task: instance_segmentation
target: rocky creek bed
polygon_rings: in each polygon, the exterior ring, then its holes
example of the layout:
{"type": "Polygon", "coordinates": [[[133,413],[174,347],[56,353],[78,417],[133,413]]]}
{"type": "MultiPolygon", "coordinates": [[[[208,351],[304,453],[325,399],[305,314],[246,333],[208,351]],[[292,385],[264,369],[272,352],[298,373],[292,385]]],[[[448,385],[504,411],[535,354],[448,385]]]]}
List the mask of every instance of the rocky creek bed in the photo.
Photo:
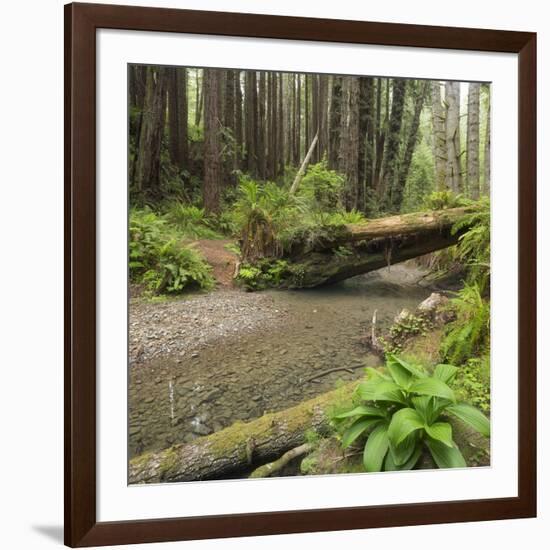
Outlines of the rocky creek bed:
{"type": "Polygon", "coordinates": [[[235,290],[224,290],[165,303],[148,303],[133,299],[130,307],[129,448],[131,457],[146,451],[160,449],[179,442],[188,442],[239,421],[245,421],[260,416],[267,411],[278,411],[334,388],[339,381],[351,380],[360,376],[362,367],[376,364],[379,358],[367,352],[361,340],[369,329],[374,309],[381,324],[389,323],[402,308],[412,309],[430,294],[430,290],[416,284],[424,273],[407,265],[397,265],[331,286],[313,290],[246,293],[235,290]],[[327,370],[340,367],[349,369],[314,378],[327,370]]]}

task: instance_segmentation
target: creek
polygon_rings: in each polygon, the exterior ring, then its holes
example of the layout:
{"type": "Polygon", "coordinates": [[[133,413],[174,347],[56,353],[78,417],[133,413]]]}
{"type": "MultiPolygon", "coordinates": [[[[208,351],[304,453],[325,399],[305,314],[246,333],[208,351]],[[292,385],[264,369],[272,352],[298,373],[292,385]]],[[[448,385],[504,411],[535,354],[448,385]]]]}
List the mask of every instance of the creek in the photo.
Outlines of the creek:
{"type": "MultiPolygon", "coordinates": [[[[239,421],[245,421],[261,416],[264,412],[282,410],[335,387],[339,380],[346,381],[361,377],[363,367],[379,364],[379,358],[368,352],[362,340],[370,330],[373,311],[377,310],[377,321],[381,326],[388,325],[403,308],[413,310],[432,291],[418,284],[424,272],[407,262],[349,279],[341,283],[311,290],[291,291],[266,291],[271,298],[269,307],[285,314],[268,325],[245,333],[231,332],[183,357],[171,355],[156,357],[130,367],[129,380],[129,458],[147,451],[161,449],[176,443],[188,442],[239,421]],[[313,376],[337,367],[350,369],[334,372],[317,378],[313,376]]],[[[197,339],[197,335],[188,330],[181,338],[197,339]]]]}

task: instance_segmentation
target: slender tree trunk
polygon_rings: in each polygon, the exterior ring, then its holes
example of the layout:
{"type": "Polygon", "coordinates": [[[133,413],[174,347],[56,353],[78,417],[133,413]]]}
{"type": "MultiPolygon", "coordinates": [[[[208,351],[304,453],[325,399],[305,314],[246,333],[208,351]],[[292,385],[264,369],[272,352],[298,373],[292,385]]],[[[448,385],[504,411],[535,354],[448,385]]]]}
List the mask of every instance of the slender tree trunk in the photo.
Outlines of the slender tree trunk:
{"type": "Polygon", "coordinates": [[[301,116],[301,75],[299,74],[295,76],[297,76],[296,101],[296,131],[295,138],[296,142],[295,161],[296,166],[300,163],[301,155],[301,135],[302,131],[301,116]]]}
{"type": "Polygon", "coordinates": [[[139,148],[137,152],[135,175],[135,185],[137,190],[150,194],[156,194],[160,181],[160,157],[162,140],[165,121],[167,83],[168,83],[167,70],[163,68],[147,67],[146,86],[142,122],[140,131],[139,148]]]}
{"type": "Polygon", "coordinates": [[[204,105],[205,109],[204,126],[204,152],[203,156],[204,162],[203,199],[205,210],[210,213],[219,213],[220,209],[221,183],[221,151],[220,128],[220,103],[221,71],[217,69],[204,69],[203,77],[204,87],[204,105]]]}
{"type": "Polygon", "coordinates": [[[384,154],[384,161],[382,170],[383,176],[382,187],[380,191],[386,195],[388,207],[392,209],[391,192],[396,186],[399,173],[399,160],[401,136],[405,99],[407,84],[407,80],[403,79],[394,79],[393,84],[393,96],[388,128],[388,136],[384,154]]]}
{"type": "Polygon", "coordinates": [[[284,88],[283,81],[283,73],[277,73],[278,88],[277,129],[278,142],[277,149],[278,156],[277,163],[277,176],[284,174],[284,120],[283,97],[284,88]]]}
{"type": "Polygon", "coordinates": [[[358,208],[365,212],[365,200],[367,183],[370,183],[372,170],[372,146],[374,139],[373,129],[374,117],[374,79],[369,77],[360,77],[359,82],[359,124],[358,179],[358,208]]]}
{"type": "Polygon", "coordinates": [[[199,69],[197,69],[196,80],[197,78],[196,87],[196,102],[195,121],[195,125],[199,126],[201,122],[202,113],[203,109],[204,95],[204,70],[202,70],[202,77],[199,85],[199,69]]]}
{"type": "Polygon", "coordinates": [[[241,163],[243,156],[243,98],[241,84],[241,71],[237,70],[235,77],[235,121],[235,134],[237,153],[235,163],[235,169],[241,169],[242,167],[241,163]]]}
{"type": "Polygon", "coordinates": [[[344,191],[344,202],[346,209],[350,210],[357,207],[358,193],[359,137],[359,77],[346,76],[342,78],[342,102],[340,135],[339,164],[339,171],[345,175],[346,179],[344,191]]]}
{"type": "MultiPolygon", "coordinates": [[[[259,137],[257,145],[258,157],[258,174],[261,180],[266,179],[266,99],[266,72],[261,70],[259,77],[259,81],[258,104],[259,108],[258,113],[258,127],[259,137]]],[[[269,133],[269,126],[267,129],[269,133]]]]}
{"type": "Polygon", "coordinates": [[[470,195],[473,199],[478,199],[480,192],[479,148],[479,118],[480,96],[480,83],[470,83],[468,93],[467,133],[467,184],[470,195]]]}
{"type": "Polygon", "coordinates": [[[378,196],[381,196],[382,170],[384,158],[384,151],[388,122],[389,93],[388,93],[390,84],[389,79],[385,79],[377,78],[377,98],[376,121],[376,126],[377,130],[376,135],[374,172],[373,175],[373,183],[372,185],[378,196]],[[385,105],[386,114],[383,123],[382,120],[382,111],[383,107],[382,100],[382,90],[384,80],[386,84],[386,107],[385,105]]]}
{"type": "Polygon", "coordinates": [[[487,116],[484,149],[484,175],[483,192],[485,195],[489,195],[491,186],[491,157],[490,153],[491,133],[491,106],[490,87],[488,87],[487,108],[487,116]]]}
{"type": "Polygon", "coordinates": [[[257,102],[256,79],[256,75],[255,71],[245,71],[246,92],[245,103],[246,107],[245,112],[246,134],[246,155],[248,172],[253,176],[257,175],[257,153],[256,149],[257,135],[256,129],[257,127],[257,102]]]}
{"type": "Polygon", "coordinates": [[[446,126],[445,122],[446,116],[441,97],[441,85],[439,81],[432,81],[431,86],[432,112],[433,140],[433,149],[435,173],[435,186],[437,190],[442,191],[446,188],[446,173],[447,157],[446,134],[446,126]]]}
{"type": "Polygon", "coordinates": [[[446,119],[446,131],[447,165],[446,174],[447,186],[455,193],[460,193],[462,190],[462,184],[461,165],[460,158],[461,154],[460,135],[460,84],[457,82],[447,81],[445,85],[446,119]]]}
{"type": "Polygon", "coordinates": [[[342,76],[332,76],[332,87],[329,120],[329,155],[328,159],[330,168],[333,169],[337,168],[338,164],[338,158],[340,146],[341,109],[342,93],[342,76]]]}
{"type": "Polygon", "coordinates": [[[328,118],[328,95],[329,77],[326,75],[319,75],[319,127],[318,132],[319,136],[318,151],[318,157],[320,161],[327,155],[328,149],[328,126],[327,122],[328,118]]]}
{"type": "Polygon", "coordinates": [[[414,109],[413,116],[405,144],[405,148],[395,187],[392,192],[392,206],[395,211],[399,211],[403,201],[403,195],[413,155],[418,139],[418,132],[420,120],[425,98],[427,94],[430,82],[426,81],[417,81],[415,84],[414,109]]]}

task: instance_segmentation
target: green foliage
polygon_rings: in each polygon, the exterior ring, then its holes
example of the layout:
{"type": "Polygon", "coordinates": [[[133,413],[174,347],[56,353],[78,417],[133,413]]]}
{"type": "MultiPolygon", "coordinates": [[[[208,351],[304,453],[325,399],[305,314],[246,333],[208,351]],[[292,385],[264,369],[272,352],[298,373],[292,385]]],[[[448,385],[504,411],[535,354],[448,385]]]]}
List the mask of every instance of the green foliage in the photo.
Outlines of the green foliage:
{"type": "Polygon", "coordinates": [[[485,413],[489,413],[490,409],[490,364],[489,355],[485,355],[480,358],[469,359],[466,364],[462,365],[457,373],[456,382],[456,393],[459,398],[470,403],[478,408],[485,413]]]}
{"type": "Polygon", "coordinates": [[[482,297],[477,284],[465,286],[450,302],[450,308],[456,313],[456,320],[447,325],[446,332],[441,345],[441,354],[444,359],[455,364],[463,364],[473,357],[481,356],[489,349],[490,327],[490,303],[482,297]]]}
{"type": "Polygon", "coordinates": [[[489,281],[490,273],[490,206],[489,199],[485,197],[478,201],[479,210],[466,215],[454,225],[452,230],[455,234],[462,231],[467,227],[467,231],[460,236],[457,248],[457,258],[467,267],[468,279],[469,282],[478,284],[483,293],[489,281]]]}
{"type": "Polygon", "coordinates": [[[241,232],[242,243],[241,248],[243,258],[253,260],[265,257],[277,257],[281,252],[280,239],[284,231],[296,224],[299,216],[304,206],[302,201],[274,183],[268,182],[262,185],[246,176],[241,176],[238,192],[238,197],[233,208],[234,219],[241,232]]]}
{"type": "Polygon", "coordinates": [[[423,316],[417,316],[409,312],[404,315],[400,315],[390,328],[389,333],[389,338],[380,337],[380,341],[386,353],[396,354],[401,352],[405,343],[411,336],[424,335],[432,328],[431,322],[423,316]]]}
{"type": "Polygon", "coordinates": [[[432,149],[424,140],[416,145],[404,190],[403,203],[401,207],[401,212],[414,212],[422,209],[425,198],[433,189],[434,185],[434,165],[432,149]]]}
{"type": "Polygon", "coordinates": [[[241,266],[236,280],[249,290],[259,290],[280,285],[284,277],[289,274],[289,264],[285,260],[279,259],[274,260],[266,259],[257,261],[254,265],[246,263],[241,266]]]}
{"type": "Polygon", "coordinates": [[[299,186],[298,193],[312,203],[315,208],[321,210],[328,211],[337,209],[340,204],[340,197],[343,190],[345,180],[343,176],[336,171],[328,169],[327,162],[328,161],[324,160],[316,164],[310,165],[299,186]]]}
{"type": "Polygon", "coordinates": [[[456,367],[446,364],[437,365],[431,375],[421,366],[410,363],[395,355],[387,354],[385,371],[370,369],[368,378],[358,386],[357,394],[362,404],[353,409],[333,416],[333,420],[341,428],[343,449],[361,440],[363,447],[363,462],[366,472],[372,472],[414,469],[425,447],[429,451],[437,466],[441,468],[466,467],[466,463],[453,438],[449,416],[455,417],[486,437],[490,434],[490,421],[476,408],[466,403],[458,402],[455,393],[451,387],[458,371],[456,367]]]}
{"type": "Polygon", "coordinates": [[[216,231],[212,229],[213,220],[208,218],[203,208],[192,205],[188,205],[178,201],[169,204],[165,217],[167,221],[177,229],[181,236],[193,239],[210,239],[219,238],[220,236],[216,231]]]}
{"type": "Polygon", "coordinates": [[[426,197],[424,205],[427,209],[437,210],[467,206],[472,204],[474,202],[460,194],[455,194],[449,190],[444,191],[435,191],[426,197]]]}
{"type": "Polygon", "coordinates": [[[145,284],[150,291],[157,294],[168,293],[180,293],[189,288],[209,289],[213,287],[214,281],[211,275],[211,268],[201,257],[198,252],[181,242],[181,236],[170,227],[166,220],[148,208],[140,209],[135,208],[130,211],[129,232],[129,258],[130,278],[133,282],[145,284]]]}

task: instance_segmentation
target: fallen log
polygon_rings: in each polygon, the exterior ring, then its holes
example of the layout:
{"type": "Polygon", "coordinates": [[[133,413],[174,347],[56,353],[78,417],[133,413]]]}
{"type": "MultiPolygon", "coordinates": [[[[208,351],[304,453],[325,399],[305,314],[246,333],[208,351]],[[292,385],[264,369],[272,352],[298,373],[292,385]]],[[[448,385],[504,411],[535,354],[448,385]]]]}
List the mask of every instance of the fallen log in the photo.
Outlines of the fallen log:
{"type": "Polygon", "coordinates": [[[290,288],[311,288],[340,281],[436,251],[456,244],[460,235],[454,234],[448,228],[438,232],[419,234],[402,235],[398,238],[382,239],[361,242],[341,250],[312,251],[293,258],[289,264],[288,273],[282,281],[281,287],[290,288]]]}
{"type": "Polygon", "coordinates": [[[200,438],[189,444],[181,444],[156,452],[149,452],[131,459],[129,467],[129,484],[192,481],[225,478],[250,471],[251,467],[275,460],[289,450],[305,444],[305,432],[312,430],[323,436],[329,431],[329,420],[327,412],[333,407],[350,400],[359,381],[355,381],[293,407],[276,413],[270,413],[246,423],[238,422],[223,430],[200,438]]]}

